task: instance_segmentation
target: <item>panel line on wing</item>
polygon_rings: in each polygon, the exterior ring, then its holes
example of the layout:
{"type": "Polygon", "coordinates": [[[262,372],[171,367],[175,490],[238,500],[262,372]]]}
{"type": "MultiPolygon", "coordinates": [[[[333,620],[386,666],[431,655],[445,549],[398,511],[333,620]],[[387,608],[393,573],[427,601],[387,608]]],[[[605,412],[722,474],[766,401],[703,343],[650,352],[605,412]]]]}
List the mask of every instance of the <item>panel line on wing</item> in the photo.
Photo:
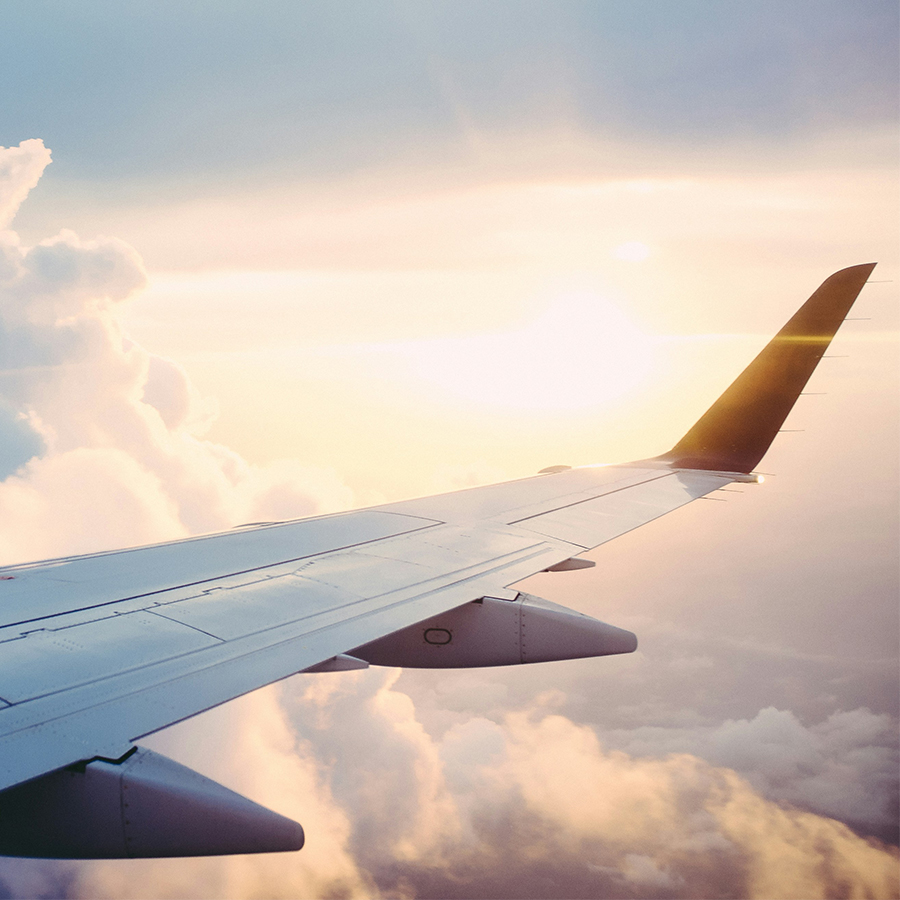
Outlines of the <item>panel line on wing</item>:
{"type": "Polygon", "coordinates": [[[653,477],[599,493],[591,493],[591,495],[569,503],[511,521],[507,524],[514,525],[550,514],[585,503],[600,499],[610,495],[630,490],[636,487],[666,478],[671,477],[673,473],[669,470],[653,477]]]}
{"type": "Polygon", "coordinates": [[[618,491],[536,517],[518,526],[529,531],[559,540],[564,540],[584,549],[591,549],[653,520],[715,490],[732,481],[732,477],[723,473],[708,473],[695,470],[671,471],[672,478],[654,479],[635,486],[634,492],[618,491]]]}
{"type": "Polygon", "coordinates": [[[37,631],[27,637],[6,643],[0,656],[0,688],[6,701],[14,705],[60,692],[50,688],[67,680],[65,690],[97,682],[127,672],[140,671],[155,664],[186,656],[223,645],[221,639],[173,621],[140,611],[58,631],[37,631]],[[123,656],[122,647],[128,648],[123,656]]]}
{"type": "Polygon", "coordinates": [[[174,619],[159,612],[158,608],[149,608],[144,611],[150,614],[171,621],[191,629],[220,642],[224,642],[224,639],[205,630],[191,623],[174,619]]]}
{"type": "Polygon", "coordinates": [[[0,573],[17,572],[27,573],[32,570],[45,570],[58,567],[72,562],[81,562],[120,556],[128,556],[140,552],[190,545],[248,533],[264,532],[336,520],[345,519],[349,516],[372,513],[406,519],[419,519],[428,524],[400,532],[392,532],[391,534],[405,534],[444,523],[431,517],[411,512],[403,512],[383,506],[349,511],[261,524],[253,527],[239,526],[225,531],[202,534],[130,547],[59,557],[0,566],[0,573]]]}
{"type": "Polygon", "coordinates": [[[314,643],[302,632],[285,635],[276,645],[269,641],[239,641],[241,652],[186,670],[182,659],[152,667],[160,677],[150,684],[136,673],[110,680],[113,684],[95,684],[20,705],[0,713],[6,734],[0,739],[0,788],[16,783],[72,761],[108,752],[113,745],[120,750],[129,742],[291,674],[339,651],[334,649],[348,641],[356,645],[375,632],[385,634],[447,608],[467,603],[471,595],[491,590],[493,571],[506,569],[511,583],[571,551],[547,541],[541,550],[528,552],[466,578],[467,587],[441,586],[401,616],[398,609],[372,610],[347,622],[331,622],[314,643]],[[31,747],[34,752],[21,754],[17,747],[31,747]],[[380,612],[380,621],[371,618],[380,612]]]}
{"type": "MultiPolygon", "coordinates": [[[[315,594],[307,588],[325,589],[331,602],[325,608],[303,609],[298,606],[296,615],[248,631],[243,620],[233,627],[237,634],[229,637],[228,631],[232,626],[229,617],[233,610],[232,599],[224,593],[220,599],[226,616],[216,624],[214,617],[207,617],[205,624],[210,631],[203,631],[226,641],[234,641],[315,620],[319,616],[346,616],[349,610],[361,604],[373,604],[395,595],[402,595],[395,603],[403,603],[421,596],[426,596],[434,590],[463,583],[468,579],[502,569],[510,558],[518,560],[530,558],[521,554],[531,550],[539,553],[547,544],[542,540],[501,555],[447,572],[429,575],[384,591],[362,595],[349,592],[345,586],[322,580],[311,575],[294,576],[300,584],[273,584],[271,589],[280,591],[286,589],[292,594],[296,594],[299,602],[306,602],[315,594]],[[440,583],[440,588],[429,588],[436,582],[440,583]],[[487,563],[497,564],[485,570],[487,563]],[[304,581],[308,587],[304,589],[304,581]]],[[[155,614],[183,624],[190,624],[193,600],[187,600],[154,609],[155,614]],[[170,608],[183,605],[184,611],[170,608]]],[[[395,604],[381,604],[378,609],[388,609],[395,604]]],[[[252,608],[247,611],[252,615],[252,608]]]]}
{"type": "Polygon", "coordinates": [[[162,595],[173,590],[197,587],[227,578],[236,577],[299,562],[305,559],[348,550],[394,537],[400,537],[443,525],[441,521],[431,519],[429,524],[402,531],[345,544],[324,550],[318,550],[237,571],[220,573],[197,581],[174,584],[152,590],[120,597],[110,600],[66,609],[62,612],[49,613],[45,615],[31,617],[4,623],[0,628],[13,628],[38,622],[50,620],[60,615],[69,615],[112,606],[116,604],[162,595]]]}
{"type": "MultiPolygon", "coordinates": [[[[187,671],[176,671],[157,682],[166,683],[192,673],[214,668],[224,662],[263,651],[301,637],[308,637],[340,624],[363,619],[373,614],[386,611],[409,602],[496,572],[515,562],[527,561],[546,552],[549,546],[542,541],[484,562],[465,567],[448,575],[454,579],[424,591],[419,589],[424,585],[441,579],[435,578],[369,598],[353,598],[340,605],[229,641],[209,636],[216,644],[126,670],[67,685],[58,691],[43,693],[14,701],[8,712],[24,712],[23,706],[50,699],[55,695],[75,697],[72,692],[82,691],[88,685],[95,691],[118,680],[122,689],[116,692],[116,697],[129,692],[127,683],[139,674],[145,681],[152,673],[185,665],[190,657],[192,663],[187,671]],[[378,604],[377,609],[348,614],[350,610],[363,604],[374,604],[393,594],[400,594],[393,602],[378,604]],[[261,640],[265,635],[285,629],[287,633],[275,640],[261,640]],[[315,627],[297,628],[318,618],[324,619],[315,627]],[[463,572],[470,573],[457,578],[463,572]]],[[[8,734],[30,726],[26,724],[6,730],[2,728],[11,718],[0,709],[0,728],[8,734]]],[[[77,701],[65,703],[66,709],[60,716],[49,717],[43,721],[65,718],[77,701]]],[[[154,617],[180,627],[185,624],[157,612],[154,617]]],[[[83,709],[103,704],[115,698],[101,697],[97,703],[87,704],[83,709]]],[[[121,621],[138,614],[129,614],[115,619],[121,621]]],[[[131,689],[140,690],[147,687],[146,683],[131,689]]]]}
{"type": "MultiPolygon", "coordinates": [[[[412,602],[434,598],[469,582],[475,582],[505,568],[513,563],[522,564],[538,558],[555,549],[551,544],[542,544],[543,550],[539,550],[502,565],[469,576],[456,582],[438,587],[426,592],[413,595],[373,610],[368,610],[356,616],[321,626],[311,631],[289,635],[277,642],[254,648],[225,660],[212,662],[202,669],[195,670],[143,688],[140,692],[157,690],[182,678],[192,678],[226,663],[236,663],[249,660],[257,654],[276,650],[301,640],[307,640],[312,637],[324,635],[340,626],[357,624],[368,618],[389,612],[412,602]]],[[[142,733],[135,733],[131,739],[137,740],[166,726],[156,726],[142,733]]],[[[435,607],[435,611],[461,605],[472,600],[467,598],[451,605],[441,604],[435,607]]],[[[304,671],[300,668],[270,679],[267,683],[304,671]]],[[[509,585],[521,581],[527,575],[519,574],[509,580],[509,585]]],[[[170,721],[169,725],[190,717],[193,712],[180,719],[170,721]]],[[[413,624],[421,619],[417,617],[408,621],[413,624]]],[[[553,558],[561,558],[558,550],[553,558]]],[[[428,618],[429,612],[425,612],[424,618],[428,618]]],[[[242,693],[256,689],[251,687],[242,693]]],[[[473,593],[482,594],[482,589],[473,593]]],[[[0,739],[5,739],[6,735],[0,735],[0,739]]],[[[212,703],[207,709],[219,703],[212,703]]],[[[321,649],[315,656],[321,655],[321,649]]]]}

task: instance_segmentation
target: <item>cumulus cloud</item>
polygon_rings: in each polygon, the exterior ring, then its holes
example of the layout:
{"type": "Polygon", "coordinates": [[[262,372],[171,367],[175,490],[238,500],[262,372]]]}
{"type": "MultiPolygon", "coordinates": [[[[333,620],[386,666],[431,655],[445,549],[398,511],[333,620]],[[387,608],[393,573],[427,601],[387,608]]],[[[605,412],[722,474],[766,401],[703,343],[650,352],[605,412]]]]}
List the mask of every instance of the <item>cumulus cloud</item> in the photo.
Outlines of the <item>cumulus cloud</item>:
{"type": "Polygon", "coordinates": [[[510,712],[497,721],[477,715],[461,715],[436,737],[423,728],[411,698],[396,687],[396,672],[371,671],[343,676],[318,676],[293,684],[283,700],[292,726],[330,774],[331,796],[353,817],[349,844],[357,861],[387,896],[562,896],[671,897],[706,896],[765,897],[894,896],[898,888],[896,849],[859,837],[840,822],[771,800],[733,770],[682,752],[643,757],[604,746],[594,730],[556,713],[557,691],[538,696],[530,709],[510,712]]]}
{"type": "MultiPolygon", "coordinates": [[[[897,843],[898,734],[895,715],[862,705],[882,679],[897,691],[891,661],[868,660],[858,664],[841,657],[806,657],[733,639],[729,634],[666,627],[652,624],[602,607],[611,605],[608,599],[581,605],[582,610],[637,631],[641,642],[637,653],[625,657],[517,668],[434,672],[406,670],[397,685],[412,697],[419,718],[436,740],[468,717],[476,716],[500,725],[510,710],[531,710],[539,697],[542,707],[595,731],[604,746],[638,758],[660,758],[673,753],[688,753],[737,772],[765,798],[840,820],[862,835],[897,843]],[[849,690],[833,691],[837,681],[849,690]]],[[[573,591],[554,593],[547,581],[560,575],[531,580],[525,589],[571,604],[573,591]]]]}
{"type": "Polygon", "coordinates": [[[41,435],[31,424],[28,416],[11,408],[0,402],[0,481],[13,473],[26,462],[46,449],[41,435]]]}
{"type": "Polygon", "coordinates": [[[717,765],[737,770],[766,797],[863,827],[889,829],[896,825],[898,814],[896,774],[900,765],[895,724],[890,716],[873,714],[868,708],[834,712],[823,721],[805,726],[792,711],[767,708],[762,710],[751,720],[727,720],[720,724],[687,728],[646,726],[609,733],[608,738],[631,755],[644,757],[689,752],[717,765]]]}
{"type": "MultiPolygon", "coordinates": [[[[203,403],[199,397],[183,367],[172,360],[150,354],[141,400],[155,409],[168,429],[172,430],[188,424],[192,416],[203,403]]],[[[193,431],[202,431],[202,426],[212,411],[207,403],[207,415],[198,423],[194,423],[193,431]]]]}
{"type": "Polygon", "coordinates": [[[0,147],[0,229],[9,225],[19,207],[30,191],[38,182],[44,170],[51,160],[50,151],[40,139],[24,140],[18,147],[0,147]]]}
{"type": "MultiPolygon", "coordinates": [[[[473,795],[478,805],[485,796],[483,784],[521,799],[527,813],[554,827],[540,829],[540,854],[549,862],[559,853],[589,861],[619,886],[622,896],[658,896],[661,889],[669,896],[817,897],[840,894],[839,884],[852,885],[850,893],[889,896],[896,888],[896,856],[853,835],[845,826],[823,818],[786,809],[761,797],[737,774],[684,754],[644,760],[603,748],[593,731],[554,714],[534,718],[516,713],[506,721],[506,759],[485,765],[473,795]]],[[[507,822],[527,841],[527,833],[514,822],[507,822]]]]}
{"type": "MultiPolygon", "coordinates": [[[[14,232],[3,232],[0,253],[0,475],[9,476],[0,485],[2,563],[44,555],[86,551],[225,528],[246,521],[294,517],[352,505],[352,495],[333,473],[283,461],[268,467],[253,466],[226,448],[201,439],[215,409],[202,400],[179,364],[152,354],[128,339],[119,323],[118,308],[146,284],[146,274],[136,250],[114,238],[83,240],[69,230],[31,247],[23,247],[14,232]]],[[[39,141],[0,151],[0,197],[9,218],[34,184],[50,157],[39,141]]]]}

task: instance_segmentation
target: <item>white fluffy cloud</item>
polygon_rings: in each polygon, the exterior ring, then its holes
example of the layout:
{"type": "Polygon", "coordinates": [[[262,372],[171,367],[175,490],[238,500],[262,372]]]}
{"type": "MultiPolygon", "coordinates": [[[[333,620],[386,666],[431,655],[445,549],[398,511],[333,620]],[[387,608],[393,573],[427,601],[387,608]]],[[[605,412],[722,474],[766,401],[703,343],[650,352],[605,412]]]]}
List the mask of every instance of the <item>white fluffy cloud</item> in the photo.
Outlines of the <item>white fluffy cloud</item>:
{"type": "MultiPolygon", "coordinates": [[[[0,448],[7,477],[0,485],[0,542],[2,562],[157,540],[230,527],[245,521],[293,517],[349,506],[353,497],[333,473],[286,461],[267,467],[252,466],[227,448],[202,440],[202,429],[212,415],[211,405],[199,398],[183,369],[172,361],[155,356],[124,336],[116,308],[147,283],[140,256],[124,242],[108,237],[85,241],[67,230],[32,247],[23,247],[14,233],[7,230],[0,241],[0,375],[0,448]]],[[[20,147],[0,150],[0,204],[8,221],[50,158],[40,141],[26,141],[20,147]]]]}
{"type": "Polygon", "coordinates": [[[9,225],[19,207],[30,191],[38,182],[44,170],[51,160],[49,151],[39,139],[24,140],[18,147],[0,148],[0,229],[9,225]]]}

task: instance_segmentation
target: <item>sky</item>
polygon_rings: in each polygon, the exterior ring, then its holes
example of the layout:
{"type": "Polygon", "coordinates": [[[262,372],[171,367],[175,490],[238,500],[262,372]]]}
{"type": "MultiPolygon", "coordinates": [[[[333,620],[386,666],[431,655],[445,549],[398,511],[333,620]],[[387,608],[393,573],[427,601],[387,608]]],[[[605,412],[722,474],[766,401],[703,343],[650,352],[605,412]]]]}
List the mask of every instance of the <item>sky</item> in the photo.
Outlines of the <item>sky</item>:
{"type": "Polygon", "coordinates": [[[595,569],[535,576],[520,587],[638,633],[640,649],[629,657],[454,672],[379,669],[293,678],[149,738],[147,744],[304,823],[308,845],[296,856],[77,863],[0,860],[0,894],[12,897],[890,897],[898,895],[898,456],[898,10],[893,2],[379,2],[305,3],[28,3],[4,7],[0,32],[0,349],[0,564],[137,544],[266,520],[344,509],[531,474],[548,465],[625,461],[666,451],[828,274],[848,264],[879,262],[852,314],[760,469],[769,477],[722,502],[700,501],[589,553],[595,569]]]}

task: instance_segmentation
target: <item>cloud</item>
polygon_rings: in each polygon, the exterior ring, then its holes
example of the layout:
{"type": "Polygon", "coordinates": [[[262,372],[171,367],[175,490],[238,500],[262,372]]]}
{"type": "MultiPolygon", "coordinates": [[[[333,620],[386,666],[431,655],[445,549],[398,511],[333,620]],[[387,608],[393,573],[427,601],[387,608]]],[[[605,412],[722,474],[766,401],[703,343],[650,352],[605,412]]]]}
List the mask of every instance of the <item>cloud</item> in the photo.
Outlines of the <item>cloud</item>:
{"type": "MultiPolygon", "coordinates": [[[[158,412],[168,430],[174,430],[187,424],[192,414],[202,403],[183,367],[172,360],[150,354],[148,361],[148,368],[140,400],[152,407],[158,412]]],[[[196,426],[190,430],[197,431],[196,426]]]]}
{"type": "Polygon", "coordinates": [[[78,448],[44,458],[35,459],[0,485],[0,532],[4,561],[37,559],[153,542],[187,535],[177,504],[168,493],[159,478],[121,449],[106,448],[78,448]]]}
{"type": "Polygon", "coordinates": [[[404,896],[409,897],[614,897],[631,898],[725,896],[746,898],[895,897],[898,889],[898,851],[873,839],[862,839],[840,822],[767,799],[737,772],[682,752],[644,758],[605,746],[594,730],[555,712],[559,691],[537,697],[529,709],[510,712],[497,721],[463,713],[437,738],[425,730],[409,695],[397,689],[397,671],[373,669],[340,675],[304,676],[249,696],[149,739],[147,744],[304,823],[309,844],[297,855],[177,861],[91,862],[72,868],[54,864],[43,872],[46,883],[65,884],[66,897],[404,896]]]}
{"type": "MultiPolygon", "coordinates": [[[[113,237],[84,241],[68,230],[28,248],[14,234],[5,231],[0,249],[0,462],[5,480],[0,485],[2,561],[7,563],[48,554],[81,552],[226,528],[247,521],[287,518],[350,506],[353,496],[332,472],[282,460],[269,466],[252,466],[235,453],[200,436],[214,414],[213,405],[200,397],[180,365],[150,353],[126,337],[119,321],[119,308],[148,281],[136,250],[113,237]]],[[[10,211],[23,199],[49,158],[40,141],[32,141],[0,152],[0,194],[10,211]]]]}
{"type": "Polygon", "coordinates": [[[0,402],[0,480],[4,479],[33,457],[43,452],[46,448],[40,433],[32,427],[27,415],[17,412],[0,402]]]}
{"type": "MultiPolygon", "coordinates": [[[[51,160],[49,151],[40,139],[24,140],[18,147],[0,147],[0,229],[5,228],[9,225],[18,209],[30,191],[38,182],[44,170],[51,160]]],[[[0,262],[0,277],[2,277],[2,262],[0,262]]]]}
{"type": "MultiPolygon", "coordinates": [[[[681,611],[660,609],[657,622],[628,616],[628,607],[637,602],[629,593],[611,600],[619,582],[601,556],[597,568],[603,570],[606,595],[579,604],[579,590],[548,583],[563,576],[539,576],[522,587],[634,630],[641,640],[637,653],[626,657],[512,668],[439,672],[405,670],[397,686],[412,697],[419,720],[437,741],[449,730],[473,715],[500,726],[510,710],[529,711],[539,696],[543,707],[593,731],[605,747],[638,758],[659,758],[682,752],[735,771],[766,799],[840,820],[864,836],[874,836],[891,843],[897,843],[897,801],[898,735],[893,707],[896,697],[896,660],[853,660],[840,655],[805,656],[776,646],[739,641],[714,629],[699,631],[667,624],[681,611]],[[885,699],[875,713],[862,704],[877,702],[882,692],[885,699]]],[[[584,578],[584,587],[597,592],[597,579],[584,578]]],[[[638,598],[648,582],[631,586],[638,598]]],[[[646,566],[638,552],[634,563],[646,566]]]]}
{"type": "Polygon", "coordinates": [[[555,827],[540,831],[547,860],[575,845],[605,871],[614,870],[624,889],[634,895],[657,895],[664,872],[669,875],[665,890],[675,896],[693,895],[720,896],[729,891],[745,897],[808,897],[832,895],[840,881],[889,897],[896,877],[896,854],[874,847],[834,821],[785,809],[760,797],[740,776],[685,754],[643,760],[602,748],[593,731],[553,714],[535,718],[516,713],[507,719],[507,764],[487,766],[484,773],[492,783],[522,799],[527,810],[555,827]],[[653,860],[653,868],[633,866],[634,855],[653,860]]]}
{"type": "Polygon", "coordinates": [[[741,773],[763,796],[859,826],[889,830],[896,827],[898,815],[897,774],[900,762],[895,724],[890,715],[877,715],[865,708],[835,712],[822,721],[805,727],[792,711],[769,708],[761,710],[752,720],[728,720],[716,725],[673,728],[646,726],[609,733],[610,741],[633,756],[645,757],[687,752],[741,773]]]}
{"type": "MultiPolygon", "coordinates": [[[[344,676],[319,676],[291,683],[283,699],[293,728],[329,770],[332,796],[351,816],[353,831],[349,844],[359,865],[371,874],[382,894],[422,896],[685,896],[795,897],[856,896],[890,897],[897,889],[897,850],[859,837],[839,822],[768,799],[733,770],[682,752],[640,756],[605,747],[592,727],[579,725],[554,711],[559,691],[539,695],[529,709],[510,712],[497,721],[464,712],[437,737],[424,729],[410,696],[396,689],[396,671],[371,671],[344,676]]],[[[834,731],[834,721],[818,732],[834,731]]]]}
{"type": "Polygon", "coordinates": [[[112,238],[83,242],[72,231],[65,230],[31,248],[7,247],[7,258],[12,277],[4,279],[3,314],[6,321],[11,323],[30,322],[39,327],[45,327],[69,318],[79,318],[89,315],[92,307],[102,311],[107,303],[120,302],[146,285],[146,276],[139,255],[125,242],[112,238]]]}

